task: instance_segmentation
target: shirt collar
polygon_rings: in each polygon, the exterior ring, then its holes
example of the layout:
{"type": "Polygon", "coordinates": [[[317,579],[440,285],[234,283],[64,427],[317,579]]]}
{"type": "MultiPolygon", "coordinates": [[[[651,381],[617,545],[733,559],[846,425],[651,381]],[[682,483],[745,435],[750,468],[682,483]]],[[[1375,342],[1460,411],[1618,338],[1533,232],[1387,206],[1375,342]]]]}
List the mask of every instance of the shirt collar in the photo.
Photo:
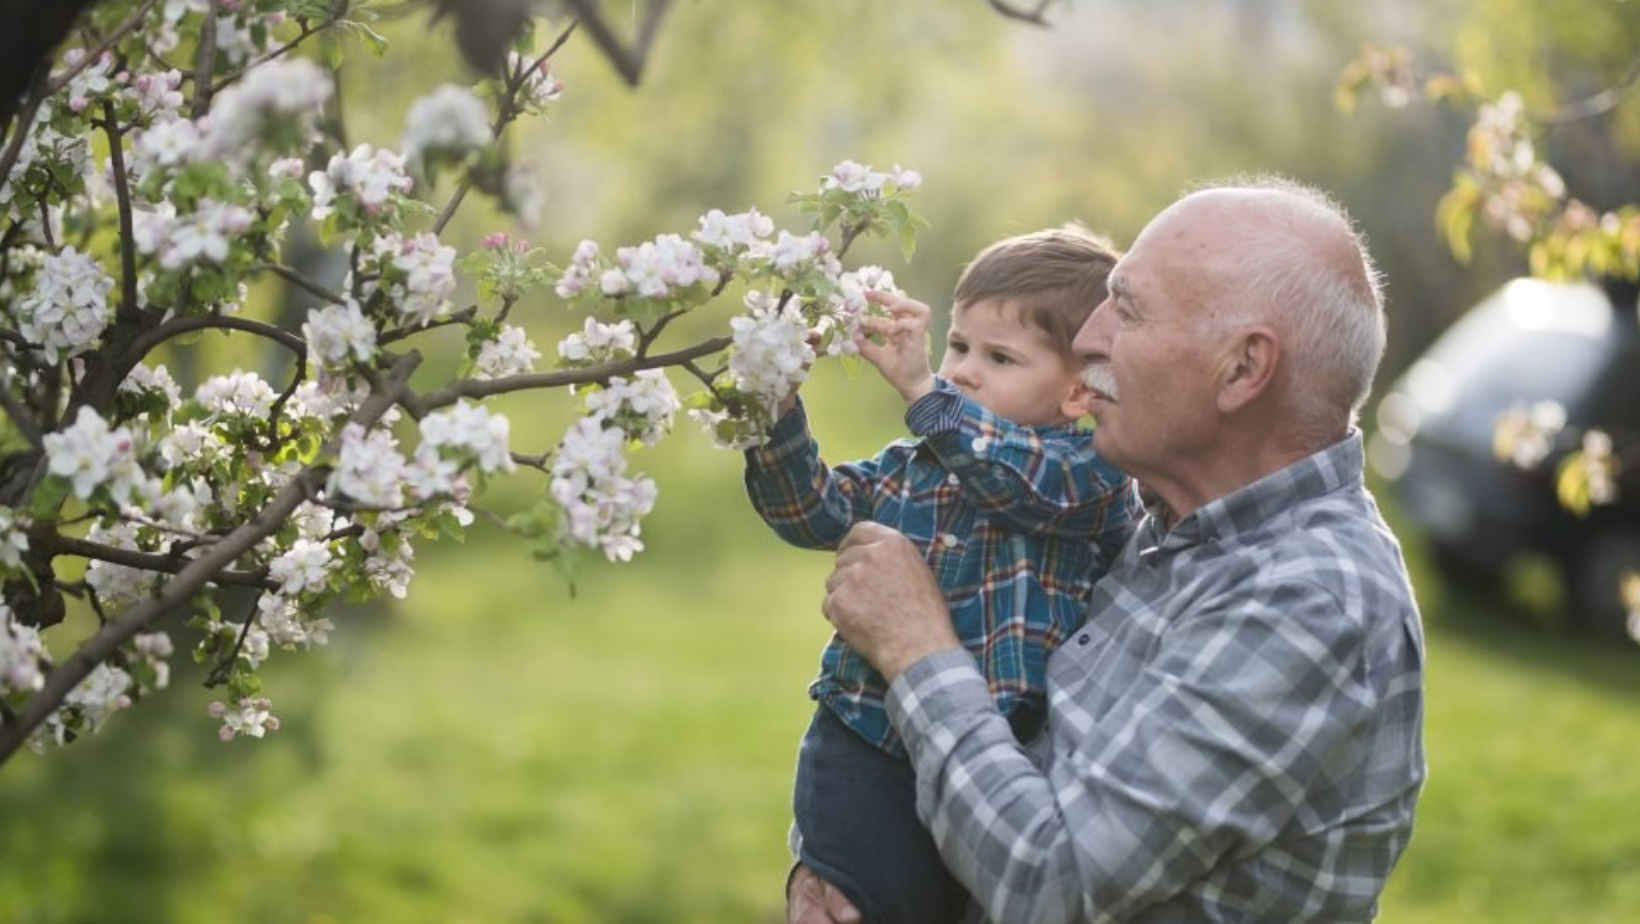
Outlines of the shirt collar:
{"type": "Polygon", "coordinates": [[[1141,529],[1147,547],[1176,551],[1206,542],[1234,541],[1238,536],[1267,525],[1302,502],[1345,488],[1359,486],[1363,479],[1364,455],[1362,433],[1353,427],[1342,440],[1231,493],[1204,505],[1169,529],[1159,504],[1153,505],[1141,529]]]}

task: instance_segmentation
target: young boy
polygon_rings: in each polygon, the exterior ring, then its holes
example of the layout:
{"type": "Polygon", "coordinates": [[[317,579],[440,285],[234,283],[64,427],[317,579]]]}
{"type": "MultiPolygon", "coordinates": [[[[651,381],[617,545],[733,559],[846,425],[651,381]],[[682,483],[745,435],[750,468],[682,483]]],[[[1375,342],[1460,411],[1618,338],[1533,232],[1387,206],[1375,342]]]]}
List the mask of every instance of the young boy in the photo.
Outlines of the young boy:
{"type": "MultiPolygon", "coordinates": [[[[1005,239],[986,248],[970,263],[958,281],[945,353],[937,375],[930,371],[927,352],[928,306],[908,299],[879,297],[891,315],[868,323],[884,342],[861,341],[860,350],[907,402],[906,422],[918,439],[895,441],[871,459],[828,468],[821,460],[800,400],[773,426],[767,445],[747,451],[747,489],[759,514],[783,539],[802,548],[835,549],[853,523],[867,519],[898,528],[921,548],[948,601],[957,632],[989,680],[991,693],[1023,742],[1034,736],[1044,714],[1045,656],[1083,623],[1092,586],[1126,540],[1139,504],[1134,483],[1093,454],[1090,432],[1079,427],[1088,393],[1070,343],[1083,322],[1106,295],[1106,279],[1118,255],[1108,242],[1075,225],[1005,239]]],[[[808,692],[820,704],[800,748],[794,796],[795,843],[800,861],[844,891],[870,924],[954,921],[966,901],[916,815],[913,771],[884,708],[885,683],[835,635],[823,652],[820,673],[808,692]]]]}

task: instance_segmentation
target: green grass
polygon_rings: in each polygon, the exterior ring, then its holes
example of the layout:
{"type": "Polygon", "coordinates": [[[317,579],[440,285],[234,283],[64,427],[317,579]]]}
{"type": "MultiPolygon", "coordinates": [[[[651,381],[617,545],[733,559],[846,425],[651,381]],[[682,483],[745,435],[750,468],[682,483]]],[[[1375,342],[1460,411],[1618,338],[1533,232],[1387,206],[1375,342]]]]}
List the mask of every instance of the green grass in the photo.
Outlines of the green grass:
{"type": "MultiPolygon", "coordinates": [[[[0,920],[8,924],[466,922],[639,924],[778,921],[793,751],[810,707],[803,693],[827,629],[817,613],[828,556],[786,549],[765,535],[741,499],[738,460],[683,434],[635,461],[662,481],[662,504],[645,530],[652,549],[631,565],[589,567],[571,601],[559,576],[501,538],[422,550],[410,601],[343,616],[331,647],[318,655],[275,655],[266,679],[286,727],[262,743],[218,743],[195,669],[182,670],[172,691],[115,719],[103,733],[44,759],[25,753],[0,769],[0,920]]],[[[1429,779],[1412,848],[1390,885],[1381,920],[1395,924],[1592,924],[1640,921],[1640,650],[1576,638],[1492,600],[1454,596],[1420,566],[1416,576],[1429,628],[1429,779]]],[[[897,408],[865,377],[832,383],[816,417],[839,458],[868,452],[893,431],[897,408]]]]}

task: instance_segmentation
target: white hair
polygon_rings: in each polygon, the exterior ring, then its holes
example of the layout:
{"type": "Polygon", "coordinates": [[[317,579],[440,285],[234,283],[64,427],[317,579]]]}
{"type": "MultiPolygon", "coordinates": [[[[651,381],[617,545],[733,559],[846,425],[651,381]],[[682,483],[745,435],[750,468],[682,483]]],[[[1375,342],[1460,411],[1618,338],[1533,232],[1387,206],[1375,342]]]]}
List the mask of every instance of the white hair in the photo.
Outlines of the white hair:
{"type": "Polygon", "coordinates": [[[1219,305],[1205,315],[1205,332],[1221,337],[1246,324],[1262,321],[1276,324],[1283,334],[1283,367],[1288,378],[1287,398],[1301,429],[1334,434],[1341,422],[1353,426],[1368,395],[1385,348],[1386,326],[1381,277],[1359,232],[1344,209],[1323,192],[1283,179],[1262,178],[1221,188],[1267,190],[1278,194],[1238,200],[1234,233],[1236,266],[1219,305]]]}

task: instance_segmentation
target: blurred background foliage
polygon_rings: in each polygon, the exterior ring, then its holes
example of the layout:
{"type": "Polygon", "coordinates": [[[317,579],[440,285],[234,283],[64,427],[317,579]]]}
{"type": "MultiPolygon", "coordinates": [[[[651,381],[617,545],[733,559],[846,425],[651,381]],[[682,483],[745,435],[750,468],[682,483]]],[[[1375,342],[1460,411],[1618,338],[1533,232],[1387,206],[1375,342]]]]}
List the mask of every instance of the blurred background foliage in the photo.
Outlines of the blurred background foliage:
{"type": "MultiPolygon", "coordinates": [[[[218,743],[196,670],[181,663],[171,691],[114,720],[102,734],[44,759],[22,754],[0,772],[0,922],[323,924],[327,922],[772,922],[779,919],[792,754],[810,707],[803,693],[827,630],[817,611],[828,556],[781,547],[743,502],[739,462],[687,426],[632,461],[662,488],[636,563],[586,568],[572,598],[562,578],[491,528],[458,545],[421,547],[410,600],[343,614],[330,649],[305,657],[276,655],[264,673],[285,727],[262,743],[218,743]]],[[[1124,242],[1194,179],[1275,170],[1334,191],[1358,216],[1389,279],[1392,342],[1383,382],[1464,308],[1522,267],[1510,249],[1482,245],[1469,267],[1457,267],[1438,242],[1432,211],[1463,151],[1463,115],[1435,108],[1337,114],[1332,82],[1365,41],[1405,45],[1434,66],[1474,69],[1488,87],[1517,86],[1538,109],[1619,84],[1640,43],[1640,7],[1616,0],[1389,0],[1375,4],[1225,0],[1156,4],[1074,0],[1049,31],[1007,21],[976,2],[799,0],[757,6],[698,0],[673,8],[634,91],[578,36],[554,61],[567,92],[548,118],[512,138],[514,156],[536,164],[545,200],[537,227],[523,229],[474,200],[445,236],[465,249],[494,229],[523,233],[561,263],[584,236],[610,248],[692,228],[700,213],[756,206],[791,228],[800,220],[784,200],[844,158],[923,171],[917,208],[932,224],[910,266],[888,245],[859,246],[849,263],[882,262],[916,296],[943,305],[964,260],[996,237],[1077,219],[1124,242]]],[[[1417,535],[1404,534],[1430,633],[1430,778],[1412,848],[1387,893],[1382,920],[1398,923],[1639,921],[1640,681],[1632,653],[1560,633],[1533,618],[1532,574],[1514,603],[1450,593],[1424,564],[1417,535]]],[[[445,81],[469,82],[444,30],[418,14],[386,24],[396,47],[380,60],[355,51],[343,79],[350,140],[395,144],[407,102],[445,81]]],[[[826,362],[806,389],[828,457],[856,458],[901,433],[901,405],[869,371],[826,362]]],[[[1640,130],[1634,108],[1550,136],[1574,194],[1603,206],[1635,196],[1640,130]]],[[[574,409],[562,393],[509,396],[515,450],[549,450],[574,409]]],[[[190,374],[274,363],[241,337],[195,343],[190,374]]],[[[514,313],[546,353],[578,320],[546,292],[514,313]]],[[[501,512],[533,500],[541,485],[525,476],[493,488],[478,505],[501,512]]],[[[716,334],[735,305],[696,317],[678,336],[716,334]]],[[[456,368],[455,335],[423,374],[456,368]]],[[[250,310],[295,311],[268,289],[250,310]]],[[[540,48],[564,25],[542,26],[540,48]]]]}

